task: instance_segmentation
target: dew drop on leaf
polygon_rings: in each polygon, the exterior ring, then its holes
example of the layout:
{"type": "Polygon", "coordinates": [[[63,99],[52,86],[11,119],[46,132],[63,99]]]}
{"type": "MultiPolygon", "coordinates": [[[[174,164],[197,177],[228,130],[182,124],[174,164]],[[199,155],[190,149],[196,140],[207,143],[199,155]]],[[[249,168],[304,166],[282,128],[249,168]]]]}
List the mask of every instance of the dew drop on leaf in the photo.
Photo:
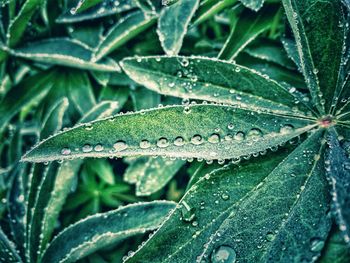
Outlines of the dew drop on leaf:
{"type": "Polygon", "coordinates": [[[280,133],[283,134],[287,134],[293,131],[294,129],[295,128],[291,125],[287,125],[289,124],[285,125],[282,127],[281,126],[280,133]]]}
{"type": "Polygon", "coordinates": [[[245,138],[245,134],[242,132],[238,132],[234,135],[234,139],[238,141],[243,141],[245,138]]]}
{"type": "Polygon", "coordinates": [[[93,148],[90,144],[86,144],[82,147],[82,151],[85,153],[91,152],[93,149],[93,148]]]}
{"type": "Polygon", "coordinates": [[[125,141],[120,140],[116,142],[113,146],[116,151],[120,151],[124,150],[128,148],[128,146],[125,141]]]}
{"type": "Polygon", "coordinates": [[[202,136],[200,135],[194,135],[191,139],[191,143],[197,145],[202,144],[203,142],[202,136]]]}
{"type": "Polygon", "coordinates": [[[192,208],[188,205],[186,201],[183,201],[182,204],[181,212],[183,221],[187,222],[191,222],[193,221],[195,217],[194,208],[192,208]]]}
{"type": "Polygon", "coordinates": [[[103,148],[102,144],[97,144],[94,148],[95,151],[98,152],[103,151],[104,147],[103,148]]]}
{"type": "Polygon", "coordinates": [[[161,137],[163,138],[160,138],[157,142],[157,146],[161,148],[165,148],[165,147],[169,146],[169,142],[168,142],[167,138],[161,137]]]}
{"type": "Polygon", "coordinates": [[[68,155],[72,152],[71,151],[70,149],[65,147],[65,148],[62,149],[61,152],[62,155],[68,155]]]}
{"type": "Polygon", "coordinates": [[[311,245],[310,250],[313,252],[320,252],[324,246],[324,241],[323,241],[318,238],[315,238],[311,239],[311,245]]]}
{"type": "Polygon", "coordinates": [[[213,250],[213,251],[211,255],[211,262],[214,263],[235,263],[236,261],[236,253],[233,248],[230,247],[225,245],[223,245],[213,250]]]}
{"type": "Polygon", "coordinates": [[[151,145],[149,141],[147,140],[142,140],[140,143],[140,148],[145,149],[149,148],[151,145]]]}
{"type": "Polygon", "coordinates": [[[208,139],[209,142],[212,143],[219,143],[220,141],[220,136],[217,134],[212,134],[208,139]]]}
{"type": "Polygon", "coordinates": [[[177,137],[176,139],[175,137],[174,144],[176,146],[182,146],[186,143],[185,142],[183,137],[177,137]]]}
{"type": "Polygon", "coordinates": [[[266,235],[266,240],[270,242],[274,240],[275,239],[275,235],[271,232],[268,232],[266,235]]]}
{"type": "Polygon", "coordinates": [[[247,134],[246,139],[249,140],[256,141],[263,135],[260,129],[254,128],[250,130],[247,134]]]}

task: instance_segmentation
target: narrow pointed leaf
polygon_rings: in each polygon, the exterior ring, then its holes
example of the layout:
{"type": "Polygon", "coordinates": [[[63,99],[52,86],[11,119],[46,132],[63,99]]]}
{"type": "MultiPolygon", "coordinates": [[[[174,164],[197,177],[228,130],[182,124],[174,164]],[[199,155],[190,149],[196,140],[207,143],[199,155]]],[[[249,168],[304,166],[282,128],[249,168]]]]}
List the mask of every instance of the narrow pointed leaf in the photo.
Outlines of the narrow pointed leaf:
{"type": "MultiPolygon", "coordinates": [[[[103,0],[103,3],[98,4],[91,8],[82,12],[77,13],[74,9],[72,10],[68,10],[57,18],[56,23],[75,23],[79,22],[92,20],[104,17],[109,16],[137,8],[136,1],[132,0],[122,0],[124,1],[116,0],[103,0]]],[[[85,2],[91,2],[89,0],[85,2]]]]}
{"type": "Polygon", "coordinates": [[[79,1],[76,7],[73,8],[73,11],[71,8],[71,13],[79,13],[96,5],[104,1],[105,0],[79,0],[79,1]]]}
{"type": "Polygon", "coordinates": [[[162,94],[175,96],[183,98],[191,98],[233,105],[243,108],[247,108],[256,111],[264,111],[275,112],[276,114],[299,115],[305,115],[301,111],[307,112],[308,108],[300,102],[294,94],[276,82],[258,72],[239,65],[233,64],[225,61],[202,57],[180,57],[153,57],[131,58],[124,59],[121,63],[122,68],[133,80],[150,89],[162,94]]]}
{"type": "Polygon", "coordinates": [[[45,252],[41,262],[54,263],[64,263],[73,262],[99,249],[134,235],[143,234],[148,231],[156,229],[165,219],[170,211],[175,207],[175,203],[166,201],[154,201],[154,202],[129,205],[107,213],[94,215],[80,221],[62,231],[52,242],[45,252]]]}
{"type": "Polygon", "coordinates": [[[35,12],[40,6],[43,1],[44,0],[26,0],[23,4],[18,14],[17,15],[11,22],[8,29],[7,40],[8,44],[10,47],[14,47],[20,40],[31,18],[35,12]]]}
{"type": "Polygon", "coordinates": [[[241,3],[245,6],[255,11],[257,11],[263,6],[264,2],[264,0],[240,0],[241,3]]]}
{"type": "Polygon", "coordinates": [[[331,106],[334,93],[338,78],[342,53],[344,38],[344,27],[338,25],[344,24],[344,16],[341,4],[341,1],[328,0],[324,1],[304,0],[282,0],[284,8],[295,37],[301,64],[301,68],[310,91],[314,102],[321,114],[328,112],[331,106]]]}
{"type": "Polygon", "coordinates": [[[178,1],[174,4],[164,8],[161,13],[159,19],[158,24],[158,28],[157,32],[162,46],[166,54],[171,55],[177,55],[180,50],[185,36],[187,31],[187,28],[199,4],[199,0],[182,0],[178,1]]]}
{"type": "Polygon", "coordinates": [[[239,18],[236,25],[232,30],[224,46],[220,52],[218,56],[221,59],[229,60],[233,60],[239,53],[241,51],[258,36],[263,32],[267,30],[271,25],[273,16],[276,14],[277,8],[269,6],[264,8],[257,14],[254,12],[247,9],[243,13],[239,18]]]}
{"type": "Polygon", "coordinates": [[[98,60],[105,56],[125,43],[142,32],[148,28],[156,22],[155,16],[147,16],[141,11],[137,11],[118,21],[118,23],[111,28],[108,32],[102,39],[100,43],[97,48],[97,50],[94,55],[94,60],[98,60]]]}
{"type": "Polygon", "coordinates": [[[326,216],[329,199],[326,187],[327,183],[321,171],[323,164],[319,158],[321,132],[317,132],[286,157],[286,151],[260,158],[257,162],[243,162],[240,166],[230,165],[206,175],[191,187],[167,220],[155,233],[127,262],[165,262],[192,262],[229,260],[243,262],[302,262],[302,258],[307,262],[312,262],[312,258],[319,256],[322,245],[327,236],[331,223],[330,217],[326,216]],[[158,249],[161,244],[162,250],[158,249]]]}
{"type": "Polygon", "coordinates": [[[332,201],[332,209],[339,227],[344,237],[345,242],[350,245],[350,201],[349,197],[350,181],[350,160],[347,155],[344,149],[340,145],[339,141],[338,141],[336,132],[333,129],[329,134],[328,140],[329,148],[327,154],[326,165],[327,175],[329,180],[331,184],[331,188],[333,198],[332,201]]]}
{"type": "Polygon", "coordinates": [[[12,51],[13,55],[19,57],[39,62],[60,65],[71,67],[100,71],[108,71],[112,72],[119,71],[120,69],[117,63],[113,60],[109,58],[106,58],[97,62],[91,61],[92,57],[92,51],[87,47],[78,42],[63,38],[59,38],[57,39],[49,39],[31,43],[24,47],[16,49],[12,51]]]}
{"type": "Polygon", "coordinates": [[[0,131],[4,129],[13,116],[17,114],[23,107],[29,104],[34,101],[39,100],[45,96],[53,85],[52,78],[53,74],[52,70],[47,72],[42,72],[26,78],[18,84],[10,89],[3,99],[0,104],[0,131]]]}
{"type": "Polygon", "coordinates": [[[287,38],[283,38],[282,41],[282,43],[287,54],[288,54],[289,58],[291,58],[295,64],[298,68],[300,71],[301,69],[301,63],[299,55],[297,48],[297,46],[294,40],[292,39],[287,38]]]}
{"type": "Polygon", "coordinates": [[[22,260],[18,254],[14,245],[7,237],[3,231],[4,230],[0,229],[0,257],[2,262],[11,263],[22,263],[22,260]]]}
{"type": "Polygon", "coordinates": [[[134,156],[143,155],[211,159],[230,159],[259,152],[287,141],[318,125],[307,120],[280,117],[219,105],[195,105],[193,106],[173,106],[120,115],[86,124],[64,131],[38,144],[23,157],[23,161],[44,162],[54,160],[60,160],[83,157],[134,156]]]}

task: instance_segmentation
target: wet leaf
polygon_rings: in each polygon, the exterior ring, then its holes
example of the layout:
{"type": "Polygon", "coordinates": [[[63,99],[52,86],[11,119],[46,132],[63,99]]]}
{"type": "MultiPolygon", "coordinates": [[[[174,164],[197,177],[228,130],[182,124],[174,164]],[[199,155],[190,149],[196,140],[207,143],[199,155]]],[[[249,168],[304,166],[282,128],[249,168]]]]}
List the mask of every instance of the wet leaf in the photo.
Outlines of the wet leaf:
{"type": "Polygon", "coordinates": [[[51,243],[43,255],[42,262],[58,263],[59,262],[64,263],[73,262],[101,248],[105,247],[118,241],[139,234],[143,234],[148,231],[156,229],[164,220],[170,211],[175,207],[175,203],[167,201],[156,201],[148,203],[142,203],[130,205],[106,213],[93,215],[74,224],[62,231],[51,243]]]}

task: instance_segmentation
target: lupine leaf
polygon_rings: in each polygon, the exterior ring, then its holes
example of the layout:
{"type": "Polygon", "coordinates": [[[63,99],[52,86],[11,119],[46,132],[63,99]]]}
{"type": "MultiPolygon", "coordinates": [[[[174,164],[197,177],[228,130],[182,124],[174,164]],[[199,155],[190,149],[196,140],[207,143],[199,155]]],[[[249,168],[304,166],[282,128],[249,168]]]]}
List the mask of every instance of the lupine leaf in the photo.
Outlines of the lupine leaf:
{"type": "Polygon", "coordinates": [[[326,0],[327,1],[301,0],[282,0],[284,8],[295,37],[301,64],[301,68],[315,104],[321,114],[329,111],[333,102],[332,98],[336,90],[344,39],[344,27],[339,27],[344,21],[344,15],[340,1],[326,0]]]}
{"type": "Polygon", "coordinates": [[[333,231],[335,232],[331,233],[329,238],[326,243],[324,251],[319,261],[321,263],[346,263],[350,261],[350,252],[348,248],[348,245],[344,242],[342,234],[338,231],[333,231]]]}
{"type": "Polygon", "coordinates": [[[327,154],[326,163],[326,167],[327,175],[331,185],[332,191],[333,200],[332,205],[332,209],[339,227],[344,237],[345,242],[348,244],[350,243],[350,201],[349,197],[350,179],[350,160],[347,155],[345,151],[341,146],[337,138],[337,134],[335,130],[330,130],[328,140],[329,148],[327,154]]]}
{"type": "Polygon", "coordinates": [[[230,34],[218,56],[220,59],[233,60],[238,54],[241,51],[251,42],[270,27],[271,27],[272,20],[271,18],[276,14],[277,8],[275,7],[268,6],[262,9],[259,13],[256,13],[247,9],[243,13],[240,17],[235,26],[232,30],[230,34]]]}
{"type": "Polygon", "coordinates": [[[32,76],[28,77],[23,80],[17,85],[12,88],[5,96],[1,102],[0,107],[0,131],[4,129],[13,116],[21,110],[21,108],[27,105],[36,100],[40,100],[40,98],[44,97],[53,85],[52,78],[54,73],[52,70],[47,72],[39,73],[32,76]]]}
{"type": "Polygon", "coordinates": [[[79,126],[62,132],[41,142],[23,157],[23,161],[44,162],[54,160],[60,160],[83,157],[134,156],[143,155],[194,158],[217,159],[226,159],[237,158],[259,152],[287,141],[309,130],[318,124],[308,120],[274,116],[269,114],[252,112],[247,110],[237,109],[229,106],[213,105],[194,105],[190,106],[172,106],[121,115],[79,126]]]}
{"type": "MultiPolygon", "coordinates": [[[[57,23],[75,23],[92,20],[116,14],[134,9],[137,7],[134,0],[122,0],[124,1],[116,0],[103,0],[103,2],[89,9],[82,12],[77,13],[73,10],[68,10],[58,17],[56,20],[57,23]]],[[[88,2],[91,0],[87,1],[88,2]]]]}
{"type": "Polygon", "coordinates": [[[300,103],[297,96],[276,82],[258,72],[239,65],[233,64],[225,61],[202,57],[154,57],[127,58],[122,61],[121,65],[126,73],[135,81],[148,88],[162,94],[175,96],[183,98],[190,98],[228,104],[243,108],[247,108],[256,111],[270,111],[278,114],[297,115],[305,115],[299,111],[307,112],[308,110],[306,106],[300,103]]]}
{"type": "Polygon", "coordinates": [[[319,256],[331,225],[330,217],[326,215],[329,208],[329,198],[327,190],[327,183],[323,172],[323,161],[320,157],[320,141],[323,131],[318,131],[286,157],[286,151],[270,156],[262,157],[255,161],[246,162],[238,166],[230,165],[206,175],[190,188],[167,220],[155,233],[127,262],[198,262],[202,261],[223,262],[229,260],[228,262],[286,262],[310,262],[319,256]],[[162,251],[158,249],[161,243],[162,251]]]}
{"type": "Polygon", "coordinates": [[[7,41],[9,46],[13,47],[18,44],[25,30],[28,25],[28,23],[35,12],[44,0],[26,0],[22,6],[21,9],[17,15],[11,22],[8,29],[7,41]]]}
{"type": "Polygon", "coordinates": [[[94,55],[93,59],[97,61],[123,44],[140,33],[148,28],[156,21],[154,17],[146,16],[142,11],[137,11],[118,21],[118,23],[113,26],[103,38],[97,48],[97,50],[94,55]]]}
{"type": "Polygon", "coordinates": [[[166,54],[171,55],[177,55],[180,51],[187,28],[199,4],[199,0],[182,0],[178,1],[174,4],[164,8],[161,12],[158,22],[158,28],[157,32],[162,46],[166,54]]]}
{"type": "Polygon", "coordinates": [[[13,244],[7,237],[1,228],[0,229],[0,257],[2,262],[11,263],[22,263],[22,260],[18,254],[13,244]]]}
{"type": "Polygon", "coordinates": [[[175,203],[166,201],[154,201],[154,202],[134,204],[123,207],[116,210],[101,214],[94,215],[80,221],[62,231],[51,243],[45,252],[41,262],[56,263],[64,263],[73,262],[101,248],[134,235],[142,234],[148,231],[156,229],[163,222],[170,211],[175,207],[175,203]]]}
{"type": "Polygon", "coordinates": [[[93,52],[88,47],[79,42],[64,38],[60,38],[56,39],[49,39],[31,43],[24,47],[15,49],[12,52],[14,56],[45,63],[60,65],[71,67],[100,71],[107,71],[112,72],[119,71],[120,69],[117,63],[111,59],[106,58],[97,62],[91,61],[93,52]]]}
{"type": "Polygon", "coordinates": [[[240,0],[241,3],[245,6],[255,11],[257,11],[263,6],[264,2],[264,0],[240,0]]]}

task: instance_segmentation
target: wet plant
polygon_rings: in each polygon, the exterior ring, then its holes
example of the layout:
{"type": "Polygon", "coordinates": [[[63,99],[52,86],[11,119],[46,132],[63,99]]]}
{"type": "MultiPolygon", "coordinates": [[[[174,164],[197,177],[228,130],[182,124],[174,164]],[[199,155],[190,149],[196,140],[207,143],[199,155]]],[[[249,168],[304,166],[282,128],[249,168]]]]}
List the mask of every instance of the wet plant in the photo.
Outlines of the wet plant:
{"type": "Polygon", "coordinates": [[[162,1],[78,1],[74,4],[45,2],[41,7],[41,18],[34,17],[37,5],[27,0],[15,16],[17,5],[10,1],[3,6],[12,15],[2,48],[4,94],[0,107],[0,127],[4,141],[2,149],[9,152],[3,162],[7,165],[3,173],[9,187],[7,197],[9,219],[1,233],[1,261],[8,262],[72,262],[80,259],[98,262],[96,254],[89,258],[84,257],[109,246],[123,243],[128,238],[155,230],[138,246],[129,246],[130,251],[121,259],[125,262],[217,262],[348,262],[350,238],[350,203],[348,194],[350,183],[350,2],[346,0],[285,0],[279,1],[245,0],[204,1],[194,0],[162,1]],[[57,222],[66,222],[58,214],[64,205],[66,211],[84,207],[78,218],[94,214],[67,227],[54,227],[57,222]],[[32,15],[36,24],[34,38],[23,25],[32,15]],[[114,178],[122,172],[125,183],[135,184],[137,198],[130,194],[130,186],[114,178]],[[16,63],[22,66],[13,76],[10,70],[16,63]],[[48,12],[47,7],[61,11],[60,15],[48,12]],[[25,45],[20,43],[26,36],[30,41],[25,45]],[[106,207],[117,208],[104,213],[106,207]],[[126,205],[141,200],[146,202],[126,205]]]}

